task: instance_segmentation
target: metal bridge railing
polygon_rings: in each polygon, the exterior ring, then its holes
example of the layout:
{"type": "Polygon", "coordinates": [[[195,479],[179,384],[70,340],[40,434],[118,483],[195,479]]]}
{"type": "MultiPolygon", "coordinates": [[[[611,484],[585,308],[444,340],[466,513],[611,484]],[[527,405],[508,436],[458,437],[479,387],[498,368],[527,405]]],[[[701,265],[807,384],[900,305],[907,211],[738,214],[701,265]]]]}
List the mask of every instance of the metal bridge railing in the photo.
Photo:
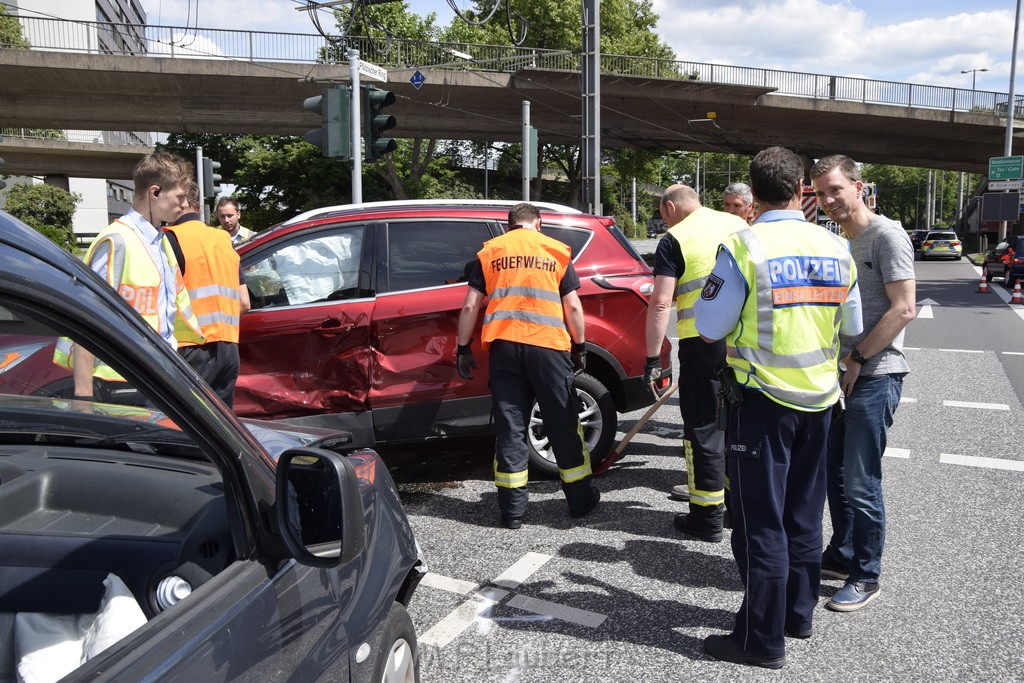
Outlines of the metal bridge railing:
{"type": "MultiPolygon", "coordinates": [[[[196,58],[305,63],[342,63],[348,48],[358,48],[363,59],[389,68],[441,67],[455,69],[506,71],[533,68],[579,71],[581,55],[573,52],[481,44],[424,42],[400,39],[349,37],[329,40],[322,35],[218,29],[76,21],[30,17],[17,17],[33,49],[107,54],[146,55],[154,57],[196,58]],[[457,54],[471,54],[472,60],[460,59],[457,54]]],[[[601,67],[605,74],[675,79],[685,79],[771,88],[779,95],[998,115],[1006,116],[1008,96],[1004,93],[718,64],[602,54],[601,67]]],[[[1014,118],[1024,118],[1024,95],[1016,96],[1014,118]]]]}

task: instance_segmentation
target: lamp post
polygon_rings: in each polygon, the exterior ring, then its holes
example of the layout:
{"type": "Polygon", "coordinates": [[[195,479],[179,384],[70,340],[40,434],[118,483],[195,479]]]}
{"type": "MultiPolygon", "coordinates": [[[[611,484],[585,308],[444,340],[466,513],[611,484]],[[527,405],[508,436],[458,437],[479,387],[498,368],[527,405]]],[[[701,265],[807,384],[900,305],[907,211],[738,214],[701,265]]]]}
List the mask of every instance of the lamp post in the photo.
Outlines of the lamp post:
{"type": "Polygon", "coordinates": [[[975,106],[975,95],[974,93],[976,89],[976,76],[977,72],[986,72],[990,69],[986,68],[977,68],[971,69],[961,70],[961,74],[972,73],[972,101],[971,105],[972,111],[975,106]]]}

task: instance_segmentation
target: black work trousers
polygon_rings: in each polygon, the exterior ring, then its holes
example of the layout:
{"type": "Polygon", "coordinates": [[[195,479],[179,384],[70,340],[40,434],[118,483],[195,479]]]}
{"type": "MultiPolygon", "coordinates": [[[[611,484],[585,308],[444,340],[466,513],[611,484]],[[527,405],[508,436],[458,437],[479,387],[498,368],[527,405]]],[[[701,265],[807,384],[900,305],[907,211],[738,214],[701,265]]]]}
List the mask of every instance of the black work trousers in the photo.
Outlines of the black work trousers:
{"type": "Polygon", "coordinates": [[[238,344],[230,342],[216,341],[199,345],[178,347],[179,354],[214,391],[229,408],[233,409],[233,395],[240,368],[238,344]]]}
{"type": "Polygon", "coordinates": [[[496,439],[495,480],[501,512],[506,519],[521,519],[525,513],[528,500],[528,478],[530,413],[535,399],[539,406],[545,431],[558,465],[563,490],[571,512],[584,508],[591,498],[591,469],[589,452],[583,442],[579,417],[579,400],[574,388],[574,377],[569,353],[521,343],[498,340],[491,343],[489,358],[490,385],[493,401],[494,426],[496,439]]]}
{"type": "Polygon", "coordinates": [[[690,514],[721,520],[725,493],[725,460],[724,456],[725,434],[717,427],[717,395],[719,387],[717,372],[726,365],[726,345],[724,339],[710,344],[699,337],[681,338],[678,343],[679,375],[679,403],[683,424],[683,445],[686,464],[690,514]]]}
{"type": "Polygon", "coordinates": [[[732,548],[745,591],[732,636],[737,645],[749,653],[775,658],[784,655],[784,630],[795,632],[810,630],[819,590],[822,549],[822,523],[826,486],[825,455],[832,408],[816,412],[806,412],[785,407],[758,391],[743,390],[744,401],[731,416],[726,439],[726,456],[730,480],[730,507],[733,519],[732,548]]]}

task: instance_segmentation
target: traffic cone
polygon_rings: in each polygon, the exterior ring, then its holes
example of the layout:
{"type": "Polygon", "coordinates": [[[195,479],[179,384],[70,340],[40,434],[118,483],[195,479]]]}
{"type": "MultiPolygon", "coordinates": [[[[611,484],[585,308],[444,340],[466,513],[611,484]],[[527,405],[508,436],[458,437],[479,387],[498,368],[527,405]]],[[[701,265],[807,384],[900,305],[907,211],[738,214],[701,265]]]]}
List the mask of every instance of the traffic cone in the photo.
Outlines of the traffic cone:
{"type": "Polygon", "coordinates": [[[987,278],[985,274],[983,273],[976,293],[988,293],[989,291],[987,278]]]}
{"type": "Polygon", "coordinates": [[[1012,296],[1010,303],[1013,304],[1019,304],[1024,303],[1024,299],[1022,299],[1021,285],[1019,280],[1015,280],[1014,285],[1012,296]]]}

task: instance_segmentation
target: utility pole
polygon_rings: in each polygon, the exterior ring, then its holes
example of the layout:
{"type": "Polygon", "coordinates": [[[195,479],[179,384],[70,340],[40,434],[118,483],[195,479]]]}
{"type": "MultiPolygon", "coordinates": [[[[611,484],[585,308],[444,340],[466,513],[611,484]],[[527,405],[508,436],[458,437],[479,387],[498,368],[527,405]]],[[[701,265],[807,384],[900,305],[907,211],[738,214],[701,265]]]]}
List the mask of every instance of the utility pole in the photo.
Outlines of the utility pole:
{"type": "Polygon", "coordinates": [[[357,204],[362,202],[362,163],[363,151],[361,143],[361,136],[362,128],[360,124],[361,100],[359,65],[360,51],[351,47],[347,52],[352,90],[350,100],[351,105],[350,114],[350,128],[353,164],[351,178],[351,203],[357,204]]]}
{"type": "Polygon", "coordinates": [[[581,152],[582,158],[581,208],[588,213],[602,214],[600,169],[601,165],[600,114],[600,0],[583,0],[582,7],[583,42],[582,69],[582,114],[583,126],[581,152]]]}

